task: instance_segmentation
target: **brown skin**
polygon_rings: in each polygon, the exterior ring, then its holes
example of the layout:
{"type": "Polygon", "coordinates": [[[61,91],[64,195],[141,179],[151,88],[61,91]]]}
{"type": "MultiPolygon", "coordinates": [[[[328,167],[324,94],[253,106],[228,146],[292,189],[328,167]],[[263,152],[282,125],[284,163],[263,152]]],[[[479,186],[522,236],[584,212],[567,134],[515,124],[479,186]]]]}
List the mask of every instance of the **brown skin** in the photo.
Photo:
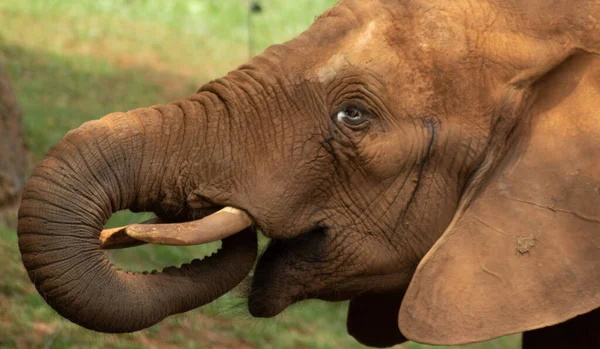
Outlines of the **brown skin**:
{"type": "Polygon", "coordinates": [[[600,3],[588,0],[575,9],[566,1],[458,1],[342,0],[295,40],[271,48],[234,72],[201,88],[198,94],[175,104],[108,116],[68,134],[38,167],[26,189],[20,213],[19,240],[25,266],[41,294],[61,314],[85,327],[108,332],[126,332],[146,327],[169,315],[205,304],[236,285],[251,268],[256,248],[251,234],[236,235],[214,264],[202,263],[177,277],[170,271],[155,276],[129,276],[113,269],[99,250],[99,232],[111,213],[124,208],[154,212],[166,221],[187,221],[228,205],[246,210],[265,234],[273,240],[257,264],[249,302],[250,313],[259,317],[274,316],[301,299],[352,300],[347,324],[351,335],[367,345],[388,346],[408,338],[436,344],[467,343],[558,323],[600,306],[598,205],[599,169],[595,161],[600,154],[597,94],[600,61],[592,55],[600,48],[594,16],[600,3]],[[581,176],[563,172],[580,167],[581,176]],[[172,285],[180,283],[180,293],[172,294],[172,285]],[[521,207],[509,198],[523,198],[521,207]],[[565,291],[558,295],[552,289],[559,286],[565,291]]]}

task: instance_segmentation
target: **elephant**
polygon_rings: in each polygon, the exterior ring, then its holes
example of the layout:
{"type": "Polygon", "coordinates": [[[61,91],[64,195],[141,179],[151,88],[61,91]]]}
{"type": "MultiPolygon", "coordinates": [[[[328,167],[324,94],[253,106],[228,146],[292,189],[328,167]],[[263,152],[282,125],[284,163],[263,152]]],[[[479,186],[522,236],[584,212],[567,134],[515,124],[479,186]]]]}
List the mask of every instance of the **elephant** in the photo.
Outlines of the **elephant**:
{"type": "Polygon", "coordinates": [[[18,217],[18,242],[27,274],[47,303],[66,319],[94,331],[116,333],[145,329],[168,316],[205,305],[233,288],[253,272],[247,306],[253,317],[272,317],[304,299],[349,300],[347,327],[350,335],[368,346],[385,347],[409,340],[436,345],[465,344],[524,331],[523,348],[554,347],[560,337],[585,349],[599,346],[600,264],[600,59],[600,1],[532,0],[340,0],[299,36],[269,48],[225,76],[206,83],[193,96],[167,104],[110,114],[67,133],[36,167],[25,187],[18,217]],[[177,245],[222,239],[223,247],[215,256],[158,272],[134,273],[115,268],[106,257],[101,236],[108,217],[121,209],[154,213],[160,223],[148,225],[152,233],[118,230],[126,238],[177,245]],[[261,256],[257,256],[257,231],[271,240],[261,256]],[[239,228],[220,231],[221,225],[239,228]]]}

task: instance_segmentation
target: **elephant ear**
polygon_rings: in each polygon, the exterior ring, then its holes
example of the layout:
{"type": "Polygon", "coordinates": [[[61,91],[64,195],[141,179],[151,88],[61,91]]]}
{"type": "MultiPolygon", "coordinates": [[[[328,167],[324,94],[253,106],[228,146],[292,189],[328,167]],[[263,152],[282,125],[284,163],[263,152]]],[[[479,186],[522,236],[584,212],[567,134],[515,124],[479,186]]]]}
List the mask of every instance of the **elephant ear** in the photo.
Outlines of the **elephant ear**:
{"type": "Polygon", "coordinates": [[[481,341],[500,336],[553,325],[600,307],[600,59],[593,55],[579,54],[571,57],[536,81],[530,88],[539,94],[513,134],[511,146],[494,169],[479,185],[474,195],[419,264],[402,304],[399,314],[399,327],[408,339],[431,344],[461,344],[481,341]]]}

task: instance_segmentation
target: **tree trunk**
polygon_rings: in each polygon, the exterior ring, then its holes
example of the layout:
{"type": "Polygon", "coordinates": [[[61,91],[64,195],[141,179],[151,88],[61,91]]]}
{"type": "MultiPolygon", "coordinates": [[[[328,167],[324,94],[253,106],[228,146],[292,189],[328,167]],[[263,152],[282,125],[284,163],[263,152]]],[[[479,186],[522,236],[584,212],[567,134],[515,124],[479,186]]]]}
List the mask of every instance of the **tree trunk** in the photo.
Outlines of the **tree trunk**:
{"type": "Polygon", "coordinates": [[[28,161],[27,152],[23,142],[21,120],[21,112],[17,106],[16,97],[14,91],[5,71],[0,67],[0,223],[12,227],[16,226],[17,211],[20,199],[21,192],[25,182],[25,174],[28,161]]]}

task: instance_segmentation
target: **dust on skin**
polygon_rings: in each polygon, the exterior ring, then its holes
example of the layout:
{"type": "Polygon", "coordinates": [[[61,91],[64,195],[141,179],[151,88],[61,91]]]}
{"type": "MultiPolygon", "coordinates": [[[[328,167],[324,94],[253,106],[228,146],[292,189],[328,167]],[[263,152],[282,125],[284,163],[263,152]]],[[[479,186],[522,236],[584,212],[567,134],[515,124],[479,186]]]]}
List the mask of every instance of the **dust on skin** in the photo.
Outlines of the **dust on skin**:
{"type": "Polygon", "coordinates": [[[521,255],[529,253],[534,246],[535,246],[537,242],[536,238],[532,235],[531,234],[526,236],[520,235],[518,235],[516,241],[516,248],[517,250],[521,255]]]}

